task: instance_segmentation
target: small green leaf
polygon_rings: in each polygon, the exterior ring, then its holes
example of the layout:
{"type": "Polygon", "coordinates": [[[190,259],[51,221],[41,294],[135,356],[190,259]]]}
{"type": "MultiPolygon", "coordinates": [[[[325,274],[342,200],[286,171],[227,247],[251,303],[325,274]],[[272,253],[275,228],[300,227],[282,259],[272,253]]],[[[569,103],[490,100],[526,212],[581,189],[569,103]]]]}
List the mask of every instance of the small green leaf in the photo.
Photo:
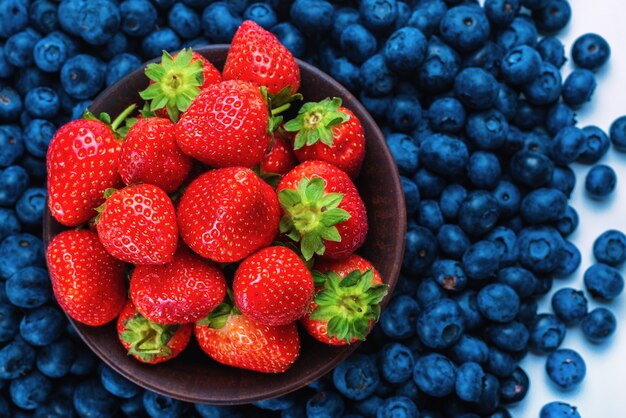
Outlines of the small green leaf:
{"type": "Polygon", "coordinates": [[[305,192],[306,197],[309,202],[315,202],[321,199],[324,193],[324,182],[321,178],[317,177],[311,180],[308,185],[305,192]]]}
{"type": "Polygon", "coordinates": [[[289,208],[301,203],[301,199],[300,195],[297,191],[290,189],[283,189],[278,193],[278,197],[281,204],[284,208],[289,208]]]}
{"type": "Polygon", "coordinates": [[[335,242],[341,242],[341,237],[336,227],[332,226],[322,229],[321,236],[324,240],[335,242]]]}
{"type": "Polygon", "coordinates": [[[323,212],[322,218],[321,222],[326,226],[333,226],[345,221],[347,221],[351,217],[349,213],[343,209],[338,208],[334,208],[323,212]]]}
{"type": "Polygon", "coordinates": [[[323,286],[325,284],[327,279],[326,275],[316,270],[312,270],[311,272],[314,282],[315,287],[323,286]]]}
{"type": "Polygon", "coordinates": [[[335,208],[340,204],[343,199],[344,195],[340,193],[328,193],[321,199],[320,203],[326,210],[335,208]]]}

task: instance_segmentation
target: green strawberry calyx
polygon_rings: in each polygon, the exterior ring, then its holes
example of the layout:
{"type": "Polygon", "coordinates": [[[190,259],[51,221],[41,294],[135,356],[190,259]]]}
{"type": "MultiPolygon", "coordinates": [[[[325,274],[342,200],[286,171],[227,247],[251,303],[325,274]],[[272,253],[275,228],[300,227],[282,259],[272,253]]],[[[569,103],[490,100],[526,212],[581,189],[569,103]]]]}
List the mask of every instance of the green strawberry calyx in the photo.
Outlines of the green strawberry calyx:
{"type": "Polygon", "coordinates": [[[185,112],[200,92],[200,88],[204,82],[203,63],[199,60],[192,62],[192,48],[182,50],[173,58],[168,52],[163,51],[161,62],[148,64],[145,71],[146,75],[153,83],[140,93],[141,98],[150,102],[150,111],[153,112],[159,109],[165,108],[171,120],[176,123],[181,112],[185,112]]]}
{"type": "Polygon", "coordinates": [[[289,109],[291,107],[291,103],[297,100],[302,100],[303,96],[299,93],[293,94],[290,92],[292,91],[291,86],[284,87],[281,91],[276,94],[269,93],[266,87],[264,86],[259,88],[266,104],[269,114],[268,133],[273,134],[281,126],[283,119],[282,113],[289,109]]]}
{"type": "Polygon", "coordinates": [[[120,338],[125,342],[131,345],[128,350],[128,355],[137,355],[143,362],[152,362],[158,357],[167,357],[173,354],[171,348],[167,345],[171,339],[181,326],[177,325],[165,325],[155,323],[147,319],[137,312],[135,315],[124,322],[124,331],[120,334],[120,338]]]}
{"type": "Polygon", "coordinates": [[[228,288],[227,294],[223,302],[216,307],[208,316],[198,321],[197,324],[200,325],[215,329],[220,329],[224,327],[231,315],[241,315],[241,313],[235,305],[232,291],[228,288]]]}
{"type": "Polygon", "coordinates": [[[322,282],[323,289],[316,294],[315,301],[316,307],[309,317],[314,320],[327,322],[328,337],[350,342],[354,339],[364,340],[368,334],[370,321],[377,321],[381,311],[380,303],[388,293],[388,284],[373,284],[374,275],[372,268],[363,272],[354,270],[343,279],[336,273],[331,271],[324,274],[316,271],[313,275],[316,281],[316,287],[322,282]]]}
{"type": "Polygon", "coordinates": [[[292,240],[300,243],[301,252],[305,260],[310,260],[315,254],[323,255],[325,251],[325,241],[341,242],[341,238],[336,225],[349,219],[350,215],[347,211],[338,207],[342,200],[344,195],[339,193],[325,193],[324,179],[316,177],[310,180],[304,176],[296,185],[296,190],[290,189],[283,189],[278,194],[279,201],[286,214],[282,218],[279,225],[280,232],[287,235],[292,240]]]}
{"type": "Polygon", "coordinates": [[[341,98],[336,97],[332,99],[327,98],[319,102],[307,102],[300,108],[297,117],[285,123],[284,129],[289,132],[297,132],[294,142],[294,148],[295,150],[321,142],[329,147],[333,147],[333,127],[349,120],[350,116],[338,109],[342,104],[341,98]]]}
{"type": "Polygon", "coordinates": [[[82,119],[87,120],[95,120],[103,123],[109,127],[113,131],[114,135],[117,139],[123,139],[127,135],[128,131],[132,125],[137,122],[138,119],[129,117],[131,113],[133,113],[136,108],[136,104],[132,104],[125,109],[113,120],[109,114],[105,112],[100,113],[98,116],[94,115],[91,111],[87,109],[83,112],[82,119]]]}

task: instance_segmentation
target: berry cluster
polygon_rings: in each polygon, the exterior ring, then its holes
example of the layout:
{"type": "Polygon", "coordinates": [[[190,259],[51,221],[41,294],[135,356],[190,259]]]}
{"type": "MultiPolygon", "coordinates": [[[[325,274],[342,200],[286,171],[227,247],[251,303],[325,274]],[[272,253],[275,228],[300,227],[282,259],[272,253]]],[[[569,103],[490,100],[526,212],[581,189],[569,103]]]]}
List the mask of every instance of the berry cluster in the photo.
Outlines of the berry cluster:
{"type": "MultiPolygon", "coordinates": [[[[626,151],[626,116],[615,121],[608,134],[596,126],[577,128],[575,110],[590,100],[596,85],[594,74],[610,57],[610,45],[598,34],[585,34],[574,43],[570,56],[577,68],[563,80],[559,70],[567,60],[563,45],[554,35],[568,24],[572,10],[567,0],[486,0],[481,7],[475,0],[362,0],[334,5],[324,0],[269,1],[149,0],[1,0],[0,7],[0,274],[6,285],[0,287],[0,416],[190,416],[215,417],[280,416],[284,418],[361,417],[510,417],[504,406],[524,399],[530,379],[518,365],[527,352],[548,353],[546,372],[556,384],[566,389],[583,381],[586,365],[573,350],[559,348],[568,327],[578,323],[591,343],[604,342],[616,329],[616,318],[606,307],[588,311],[586,295],[577,289],[560,289],[552,298],[553,313],[537,313],[537,298],[551,290],[553,279],[568,276],[580,266],[580,252],[566,238],[578,227],[578,214],[567,202],[576,181],[569,163],[597,164],[611,146],[618,151],[626,151]],[[357,95],[383,128],[402,177],[409,221],[402,275],[391,302],[364,345],[330,375],[291,395],[245,407],[193,406],[138,388],[98,362],[76,335],[54,301],[39,232],[46,198],[46,152],[57,127],[79,118],[93,97],[147,60],[185,47],[230,42],[245,18],[272,32],[293,55],[321,67],[357,95]]],[[[619,231],[606,231],[594,244],[595,263],[583,275],[588,296],[603,302],[620,295],[624,282],[618,269],[626,258],[626,237],[619,231]]],[[[614,191],[617,177],[610,167],[599,164],[590,169],[584,184],[589,196],[601,200],[614,191]]],[[[296,164],[275,136],[275,158],[266,158],[260,171],[273,174],[296,164]]],[[[541,418],[581,417],[575,407],[554,401],[543,408],[541,418]]],[[[157,116],[178,120],[180,108],[165,98],[157,116]]],[[[167,126],[147,126],[166,143],[172,138],[167,126]]],[[[118,173],[125,184],[142,181],[133,170],[118,173]]],[[[83,230],[81,239],[100,245],[96,233],[83,230]]],[[[142,279],[164,267],[143,265],[142,279]]],[[[90,262],[111,257],[104,247],[90,262]]],[[[157,185],[168,194],[181,183],[157,185]]],[[[302,122],[294,121],[284,132],[300,130],[302,122]]],[[[296,146],[296,158],[304,160],[305,148],[296,146]]],[[[192,255],[173,252],[189,263],[192,255]]],[[[152,322],[155,332],[170,332],[152,322]]],[[[141,319],[132,309],[121,313],[141,319]]],[[[186,165],[185,158],[178,158],[177,169],[186,165]]],[[[203,71],[202,80],[209,80],[212,73],[203,71]]],[[[92,196],[103,200],[103,189],[92,196]]]]}

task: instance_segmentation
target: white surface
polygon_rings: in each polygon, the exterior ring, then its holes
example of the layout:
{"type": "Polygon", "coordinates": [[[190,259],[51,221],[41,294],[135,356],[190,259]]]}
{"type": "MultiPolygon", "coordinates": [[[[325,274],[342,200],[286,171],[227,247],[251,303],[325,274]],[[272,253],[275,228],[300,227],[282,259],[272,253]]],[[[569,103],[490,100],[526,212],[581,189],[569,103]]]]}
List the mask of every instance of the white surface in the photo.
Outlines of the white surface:
{"type": "MultiPolygon", "coordinates": [[[[579,327],[569,327],[562,347],[572,348],[580,352],[587,364],[587,375],[581,386],[565,393],[550,382],[545,371],[546,357],[529,354],[522,363],[531,380],[531,388],[525,400],[509,410],[517,418],[538,418],[540,409],[545,403],[556,400],[562,400],[577,406],[583,418],[626,418],[624,403],[626,399],[626,293],[612,303],[603,305],[612,309],[618,320],[617,332],[613,339],[602,345],[592,345],[585,340],[579,327]]],[[[558,36],[565,44],[568,57],[571,45],[579,35],[590,32],[600,33],[609,43],[613,52],[608,65],[597,73],[598,86],[591,102],[577,112],[580,127],[593,124],[607,131],[612,121],[626,112],[626,0],[569,0],[573,10],[571,24],[558,36]]],[[[582,252],[582,265],[571,277],[555,281],[550,296],[558,289],[565,286],[583,288],[583,272],[593,263],[592,244],[596,237],[604,231],[611,228],[626,231],[626,154],[616,152],[611,149],[601,162],[608,164],[616,170],[618,177],[617,190],[609,200],[600,203],[592,201],[584,195],[584,179],[589,167],[577,164],[573,167],[577,176],[577,184],[570,203],[579,213],[581,221],[578,229],[570,238],[582,252]]],[[[549,303],[550,298],[546,297],[540,302],[539,312],[551,311],[549,303]]],[[[564,78],[572,69],[571,59],[562,70],[564,78]]],[[[589,298],[591,309],[602,305],[589,298]]],[[[626,268],[621,268],[622,273],[626,273],[626,268]]]]}

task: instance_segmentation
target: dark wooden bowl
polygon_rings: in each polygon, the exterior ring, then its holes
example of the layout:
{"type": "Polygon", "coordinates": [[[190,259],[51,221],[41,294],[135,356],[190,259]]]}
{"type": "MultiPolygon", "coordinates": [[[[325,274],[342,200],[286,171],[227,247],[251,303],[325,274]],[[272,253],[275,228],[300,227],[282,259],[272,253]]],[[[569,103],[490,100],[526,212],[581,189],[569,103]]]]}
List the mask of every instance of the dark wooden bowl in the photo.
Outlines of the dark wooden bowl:
{"type": "MultiPolygon", "coordinates": [[[[194,342],[179,358],[156,366],[145,365],[128,356],[117,339],[114,322],[102,327],[90,327],[69,319],[87,345],[107,364],[128,379],[145,388],[183,401],[221,405],[243,404],[280,396],[298,389],[316,380],[331,370],[355,350],[359,344],[343,347],[333,347],[317,342],[301,331],[301,354],[294,366],[282,374],[264,374],[223,366],[202,353],[194,342]]],[[[298,61],[301,71],[301,92],[307,101],[318,101],[327,97],[342,97],[344,105],[355,113],[363,125],[367,146],[366,158],[357,185],[368,211],[369,231],[366,242],[358,252],[373,263],[393,291],[403,258],[406,217],[403,193],[397,169],[382,133],[368,112],[351,93],[328,75],[304,62],[298,61]]],[[[100,94],[89,107],[93,113],[108,112],[114,117],[131,103],[141,103],[138,93],[149,84],[141,68],[133,72],[100,94]]],[[[219,68],[223,67],[228,49],[224,44],[201,48],[197,50],[219,68]]],[[[48,210],[44,220],[44,239],[46,246],[53,237],[66,228],[54,220],[48,210]]]]}

